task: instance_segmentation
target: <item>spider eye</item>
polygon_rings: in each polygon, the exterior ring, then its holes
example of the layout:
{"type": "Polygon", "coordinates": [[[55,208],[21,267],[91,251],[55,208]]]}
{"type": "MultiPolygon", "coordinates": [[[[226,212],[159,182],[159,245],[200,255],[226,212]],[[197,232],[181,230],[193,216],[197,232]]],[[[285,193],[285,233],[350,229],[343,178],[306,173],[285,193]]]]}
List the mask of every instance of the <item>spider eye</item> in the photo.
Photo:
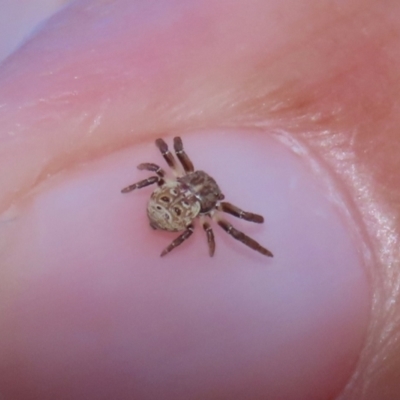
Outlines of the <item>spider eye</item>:
{"type": "Polygon", "coordinates": [[[181,210],[177,207],[176,208],[175,206],[174,211],[179,217],[181,214],[181,210]]]}
{"type": "Polygon", "coordinates": [[[156,207],[157,210],[162,210],[162,207],[158,205],[156,207]]]}
{"type": "Polygon", "coordinates": [[[162,196],[161,199],[162,201],[168,203],[170,200],[171,199],[167,196],[162,196]]]}
{"type": "Polygon", "coordinates": [[[171,191],[170,191],[173,196],[177,196],[178,194],[178,193],[175,189],[171,189],[171,191]]]}

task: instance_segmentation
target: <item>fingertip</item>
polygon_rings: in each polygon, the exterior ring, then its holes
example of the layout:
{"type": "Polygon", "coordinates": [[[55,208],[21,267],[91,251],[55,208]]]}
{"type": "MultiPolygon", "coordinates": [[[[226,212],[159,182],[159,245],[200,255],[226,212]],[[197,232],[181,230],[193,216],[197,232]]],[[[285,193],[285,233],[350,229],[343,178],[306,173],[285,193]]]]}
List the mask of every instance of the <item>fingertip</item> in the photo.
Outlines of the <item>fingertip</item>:
{"type": "MultiPolygon", "coordinates": [[[[130,197],[120,196],[119,188],[132,174],[132,165],[139,156],[153,162],[161,157],[153,143],[139,145],[77,169],[47,183],[19,219],[21,230],[18,242],[13,244],[14,274],[25,274],[18,290],[7,301],[7,316],[2,319],[4,330],[12,332],[13,339],[0,342],[3,367],[11,354],[18,354],[19,367],[0,378],[4,382],[12,373],[14,382],[24,367],[24,386],[28,392],[32,381],[43,391],[57,379],[56,374],[68,360],[67,373],[86,373],[95,383],[84,389],[93,396],[115,389],[140,398],[140,394],[150,389],[154,398],[176,398],[175,377],[186,383],[179,390],[180,398],[191,398],[196,394],[206,398],[210,387],[218,387],[225,398],[237,398],[236,393],[248,392],[250,399],[272,393],[275,398],[297,399],[328,398],[345,383],[357,358],[363,341],[369,313],[368,284],[352,237],[337,210],[299,159],[278,142],[263,134],[213,131],[193,133],[184,138],[188,153],[195,147],[196,164],[203,165],[224,188],[227,198],[240,200],[249,209],[261,209],[269,226],[259,226],[238,219],[234,222],[244,231],[272,248],[279,256],[267,262],[262,255],[234,240],[221,229],[215,236],[219,249],[211,262],[203,243],[208,241],[202,229],[197,229],[192,238],[167,255],[164,249],[158,258],[159,249],[171,242],[171,233],[150,229],[145,208],[152,188],[143,188],[130,197]],[[225,158],[241,160],[237,166],[248,179],[238,180],[235,171],[225,169],[225,158]],[[121,367],[121,359],[125,368],[117,379],[112,372],[121,367]],[[131,376],[136,377],[134,393],[128,389],[131,376]],[[257,174],[261,166],[270,173],[257,174]],[[33,357],[40,347],[42,358],[33,357]],[[24,348],[14,347],[21,342],[27,343],[24,348]]],[[[71,378],[75,390],[82,394],[81,382],[71,378]]]]}

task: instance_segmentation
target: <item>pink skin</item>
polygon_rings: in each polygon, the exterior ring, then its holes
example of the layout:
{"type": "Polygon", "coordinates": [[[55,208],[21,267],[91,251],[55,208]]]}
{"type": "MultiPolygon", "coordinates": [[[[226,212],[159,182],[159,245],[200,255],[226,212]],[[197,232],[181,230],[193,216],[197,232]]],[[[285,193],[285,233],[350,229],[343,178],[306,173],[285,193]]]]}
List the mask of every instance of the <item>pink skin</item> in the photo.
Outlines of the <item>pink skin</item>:
{"type": "MultiPolygon", "coordinates": [[[[390,169],[391,151],[379,163],[370,155],[366,157],[357,134],[380,131],[389,138],[396,121],[382,125],[382,115],[392,84],[372,78],[389,74],[389,66],[376,57],[377,46],[366,38],[374,33],[373,17],[360,11],[358,1],[336,3],[294,2],[173,1],[165,2],[77,2],[48,22],[42,31],[0,67],[0,172],[1,247],[0,314],[0,393],[9,399],[100,398],[170,399],[213,398],[332,399],[350,383],[341,398],[358,398],[361,390],[369,385],[370,393],[379,392],[379,377],[365,381],[373,355],[364,345],[376,352],[374,341],[384,327],[370,311],[372,295],[379,299],[384,257],[393,251],[378,222],[390,229],[389,202],[381,192],[368,190],[390,169]],[[262,226],[231,219],[235,225],[275,252],[272,260],[249,250],[216,227],[217,253],[214,259],[208,258],[204,233],[198,228],[193,238],[161,260],[158,254],[177,234],[151,231],[144,211],[151,187],[122,196],[119,189],[149,175],[134,168],[141,162],[164,163],[152,140],[163,135],[168,141],[179,131],[195,166],[215,176],[228,200],[247,210],[262,213],[267,222],[262,226]],[[356,165],[363,171],[375,161],[367,180],[362,180],[356,165]],[[373,96],[380,99],[378,104],[358,101],[373,96]],[[366,330],[372,320],[374,329],[366,330]]],[[[386,391],[393,400],[396,388],[386,391]]]]}
{"type": "MultiPolygon", "coordinates": [[[[266,135],[253,133],[242,139],[243,132],[205,132],[188,135],[185,143],[196,164],[214,172],[228,199],[264,215],[267,222],[265,228],[234,220],[236,225],[272,248],[276,256],[273,261],[244,248],[216,227],[217,253],[214,259],[209,259],[204,234],[200,228],[194,237],[163,259],[159,257],[160,252],[177,234],[155,232],[149,227],[145,211],[150,189],[125,195],[119,193],[122,187],[147,175],[135,170],[135,164],[141,160],[164,161],[152,142],[108,156],[48,181],[17,215],[8,232],[15,232],[12,243],[25,243],[13,251],[8,262],[24,280],[16,282],[3,324],[14,328],[11,338],[2,342],[0,353],[3,362],[14,364],[15,352],[25,360],[14,367],[21,373],[24,364],[31,364],[34,370],[24,368],[24,380],[36,382],[40,399],[45,396],[39,387],[53,385],[52,398],[57,397],[63,380],[74,382],[83,373],[88,377],[72,392],[75,398],[83,398],[84,389],[96,398],[107,393],[110,398],[116,387],[128,399],[131,392],[138,398],[209,398],[210,391],[215,392],[214,398],[257,398],[262,392],[286,399],[311,399],[328,398],[345,382],[356,359],[364,336],[368,313],[367,283],[354,242],[346,231],[345,220],[297,157],[266,135]],[[33,259],[41,272],[26,273],[33,259]],[[241,161],[227,170],[228,159],[241,161]],[[176,378],[183,382],[178,388],[176,378]]],[[[16,375],[13,369],[2,371],[0,382],[12,393],[7,383],[16,375]]],[[[24,397],[33,389],[28,384],[20,389],[24,397]]]]}

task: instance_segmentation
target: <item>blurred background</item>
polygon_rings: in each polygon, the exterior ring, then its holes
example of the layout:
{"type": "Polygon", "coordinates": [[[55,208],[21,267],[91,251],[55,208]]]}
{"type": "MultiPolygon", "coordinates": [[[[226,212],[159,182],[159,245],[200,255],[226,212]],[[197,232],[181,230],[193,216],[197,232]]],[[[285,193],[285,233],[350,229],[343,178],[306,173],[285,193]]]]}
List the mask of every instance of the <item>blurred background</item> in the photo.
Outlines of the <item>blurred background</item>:
{"type": "Polygon", "coordinates": [[[0,63],[10,54],[18,48],[41,23],[64,6],[74,0],[71,0],[9,0],[0,0],[0,63]]]}

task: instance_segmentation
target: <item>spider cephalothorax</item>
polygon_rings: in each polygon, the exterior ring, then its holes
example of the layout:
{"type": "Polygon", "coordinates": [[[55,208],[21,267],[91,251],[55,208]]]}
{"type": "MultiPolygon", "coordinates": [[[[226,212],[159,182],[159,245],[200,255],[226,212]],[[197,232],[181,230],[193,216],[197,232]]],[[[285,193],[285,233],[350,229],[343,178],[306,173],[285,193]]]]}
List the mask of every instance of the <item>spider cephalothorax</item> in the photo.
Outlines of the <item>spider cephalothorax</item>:
{"type": "Polygon", "coordinates": [[[263,223],[265,219],[260,215],[246,212],[227,202],[222,201],[224,196],[215,180],[203,171],[195,171],[192,162],[184,151],[181,137],[174,137],[174,151],[184,170],[181,171],[167,145],[163,139],[157,139],[156,144],[170,168],[172,169],[176,178],[172,180],[165,177],[165,172],[158,165],[151,163],[144,163],[139,165],[137,169],[153,171],[157,174],[121,190],[123,194],[155,183],[159,186],[153,191],[148,204],[147,213],[152,228],[170,231],[182,231],[184,232],[162,251],[161,256],[165,255],[192,235],[194,228],[193,221],[198,217],[207,235],[210,256],[214,256],[215,248],[214,235],[208,220],[212,219],[234,238],[264,255],[272,257],[272,253],[254,240],[236,229],[220,215],[221,211],[245,220],[257,223],[263,223]]]}

